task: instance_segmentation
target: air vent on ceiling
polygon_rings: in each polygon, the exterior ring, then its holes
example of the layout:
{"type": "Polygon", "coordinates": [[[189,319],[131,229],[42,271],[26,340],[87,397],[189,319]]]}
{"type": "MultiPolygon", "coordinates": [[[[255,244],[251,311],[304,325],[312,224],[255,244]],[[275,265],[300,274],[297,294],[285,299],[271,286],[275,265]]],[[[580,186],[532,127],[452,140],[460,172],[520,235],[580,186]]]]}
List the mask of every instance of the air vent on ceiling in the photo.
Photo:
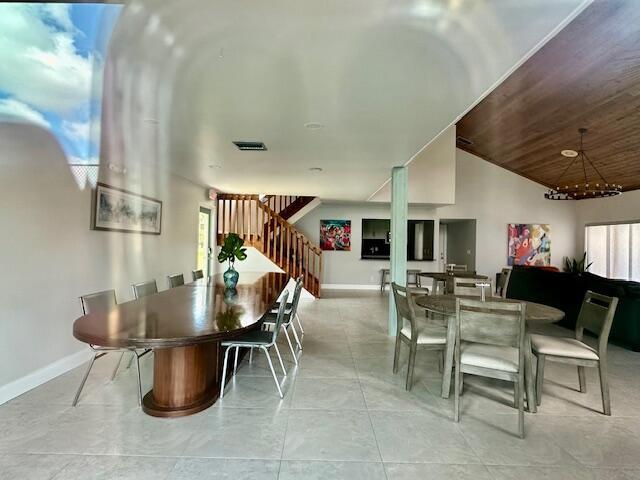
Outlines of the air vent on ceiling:
{"type": "Polygon", "coordinates": [[[473,142],[467,138],[462,136],[458,136],[456,137],[457,143],[468,146],[473,145],[473,142]]]}
{"type": "Polygon", "coordinates": [[[232,142],[237,146],[239,150],[262,151],[266,151],[267,149],[264,143],[262,142],[239,141],[232,142]]]}

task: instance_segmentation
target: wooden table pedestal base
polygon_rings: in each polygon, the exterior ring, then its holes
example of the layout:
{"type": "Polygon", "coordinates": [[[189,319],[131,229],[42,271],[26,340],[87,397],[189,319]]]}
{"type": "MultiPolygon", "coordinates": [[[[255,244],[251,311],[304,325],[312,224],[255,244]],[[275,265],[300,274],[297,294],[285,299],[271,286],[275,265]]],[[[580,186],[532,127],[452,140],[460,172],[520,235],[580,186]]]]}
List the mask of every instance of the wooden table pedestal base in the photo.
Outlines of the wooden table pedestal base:
{"type": "Polygon", "coordinates": [[[190,346],[154,349],[154,372],[153,389],[144,396],[142,410],[151,416],[162,417],[178,417],[193,414],[209,407],[218,399],[220,387],[220,375],[219,360],[220,346],[219,342],[210,342],[190,346]]]}

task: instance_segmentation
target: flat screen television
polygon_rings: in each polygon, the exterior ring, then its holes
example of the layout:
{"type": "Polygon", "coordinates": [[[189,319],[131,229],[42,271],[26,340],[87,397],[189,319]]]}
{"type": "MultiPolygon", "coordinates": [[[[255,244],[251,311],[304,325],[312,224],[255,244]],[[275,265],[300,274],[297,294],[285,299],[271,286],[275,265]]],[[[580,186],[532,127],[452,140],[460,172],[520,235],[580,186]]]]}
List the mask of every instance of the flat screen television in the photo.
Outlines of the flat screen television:
{"type": "MultiPolygon", "coordinates": [[[[389,259],[391,239],[390,230],[390,219],[362,219],[362,232],[361,259],[389,259]]],[[[407,227],[407,259],[411,261],[434,261],[434,220],[409,220],[407,227]]]]}

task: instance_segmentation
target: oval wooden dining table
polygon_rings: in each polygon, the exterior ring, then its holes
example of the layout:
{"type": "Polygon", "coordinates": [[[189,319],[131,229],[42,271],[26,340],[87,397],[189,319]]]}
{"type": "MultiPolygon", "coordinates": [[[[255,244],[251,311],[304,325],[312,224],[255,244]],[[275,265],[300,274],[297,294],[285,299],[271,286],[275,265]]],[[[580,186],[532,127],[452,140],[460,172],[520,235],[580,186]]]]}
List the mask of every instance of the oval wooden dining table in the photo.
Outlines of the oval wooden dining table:
{"type": "Polygon", "coordinates": [[[91,313],[74,320],[73,336],[82,342],[105,347],[152,349],[154,353],[153,389],[144,396],[142,408],[149,416],[172,417],[189,415],[207,408],[219,398],[222,369],[220,342],[234,338],[251,329],[259,328],[260,320],[271,308],[286,286],[289,279],[288,274],[275,272],[263,273],[242,272],[235,292],[226,290],[221,275],[217,275],[139,299],[121,304],[109,311],[91,313]]]}
{"type": "MultiPolygon", "coordinates": [[[[479,299],[477,297],[447,294],[445,295],[415,295],[414,300],[416,305],[436,314],[441,314],[447,316],[447,348],[445,352],[445,361],[442,386],[442,398],[449,398],[451,373],[453,368],[453,346],[455,342],[455,334],[454,321],[456,314],[456,298],[462,298],[479,299]]],[[[553,323],[563,319],[565,315],[563,311],[553,307],[533,302],[497,297],[487,297],[487,301],[498,302],[520,302],[525,304],[525,319],[528,326],[535,324],[553,323]]],[[[527,334],[525,352],[525,375],[528,410],[534,414],[537,410],[534,392],[533,372],[532,363],[532,356],[529,336],[527,334]]]]}

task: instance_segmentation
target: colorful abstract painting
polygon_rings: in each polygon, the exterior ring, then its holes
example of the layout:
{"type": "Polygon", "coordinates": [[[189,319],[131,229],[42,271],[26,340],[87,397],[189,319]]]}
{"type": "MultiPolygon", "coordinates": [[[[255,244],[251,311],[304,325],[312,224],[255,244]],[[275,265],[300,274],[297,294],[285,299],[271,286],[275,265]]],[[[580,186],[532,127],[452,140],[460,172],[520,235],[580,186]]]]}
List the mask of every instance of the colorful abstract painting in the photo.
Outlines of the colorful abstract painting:
{"type": "Polygon", "coordinates": [[[551,258],[550,255],[550,228],[548,224],[508,224],[508,265],[549,266],[551,258]]]}
{"type": "Polygon", "coordinates": [[[320,245],[322,250],[351,251],[351,220],[320,220],[320,245]]]}

